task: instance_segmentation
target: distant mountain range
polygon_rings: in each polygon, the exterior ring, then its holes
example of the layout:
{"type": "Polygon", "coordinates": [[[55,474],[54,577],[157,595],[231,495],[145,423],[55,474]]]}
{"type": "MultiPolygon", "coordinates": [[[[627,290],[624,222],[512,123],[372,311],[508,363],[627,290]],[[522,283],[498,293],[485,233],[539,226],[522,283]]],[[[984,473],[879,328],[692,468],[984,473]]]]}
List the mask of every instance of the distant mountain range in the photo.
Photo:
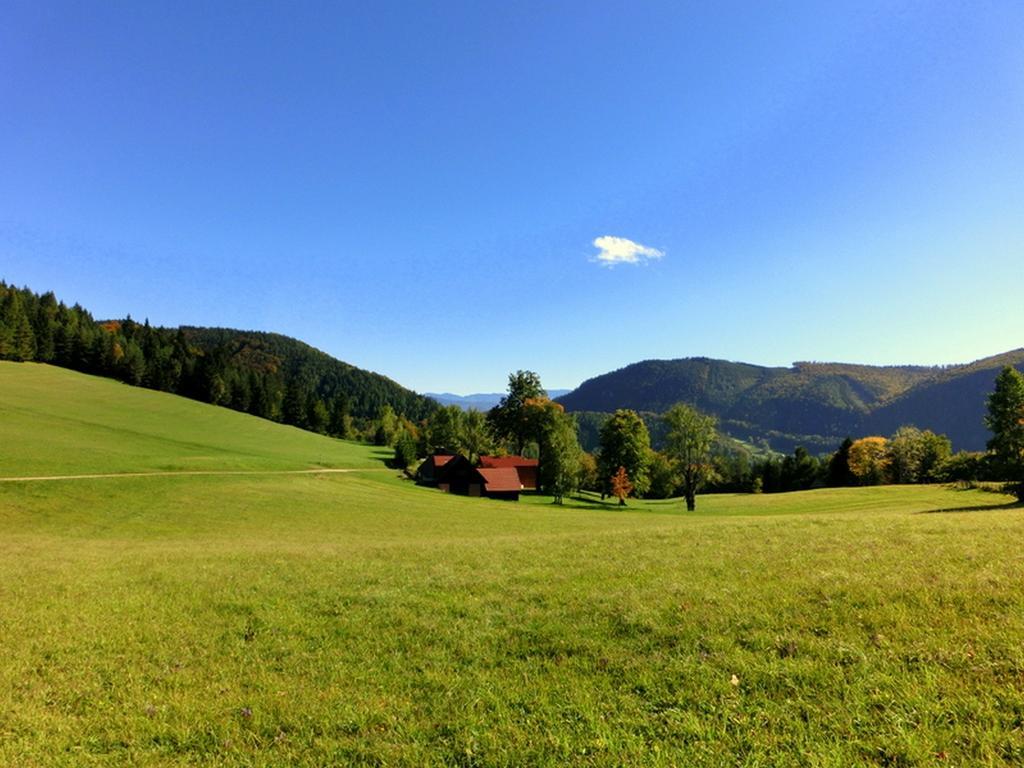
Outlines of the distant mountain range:
{"type": "MultiPolygon", "coordinates": [[[[464,410],[475,409],[482,411],[487,411],[497,405],[505,393],[478,393],[467,395],[459,395],[451,393],[425,393],[425,396],[430,398],[443,405],[456,405],[464,410]]],[[[552,389],[546,391],[550,398],[555,399],[567,394],[572,390],[566,389],[552,389]]]]}
{"type": "Polygon", "coordinates": [[[677,402],[685,402],[718,417],[721,429],[731,436],[787,452],[800,444],[815,452],[834,450],[846,436],[888,435],[907,423],[948,435],[957,449],[982,450],[989,436],[983,422],[986,398],[1000,369],[1009,363],[1024,372],[1024,348],[962,365],[939,367],[903,366],[884,367],[836,363],[797,362],[787,369],[705,358],[642,361],[591,379],[557,400],[569,411],[608,413],[620,408],[660,414],[677,402]]]}

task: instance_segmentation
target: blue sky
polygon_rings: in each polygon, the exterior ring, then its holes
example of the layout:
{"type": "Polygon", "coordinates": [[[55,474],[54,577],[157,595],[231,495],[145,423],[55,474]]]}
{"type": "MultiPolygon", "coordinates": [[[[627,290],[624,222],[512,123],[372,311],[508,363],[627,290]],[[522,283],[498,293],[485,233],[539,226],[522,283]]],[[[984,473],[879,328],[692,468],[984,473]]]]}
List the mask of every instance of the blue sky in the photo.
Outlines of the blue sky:
{"type": "Polygon", "coordinates": [[[884,363],[957,363],[1024,345],[1024,3],[972,3],[414,3],[396,3],[6,3],[0,30],[0,278],[81,303],[101,317],[130,315],[160,324],[216,325],[283,332],[421,391],[500,391],[511,369],[536,369],[549,387],[565,387],[637,360],[701,355],[779,365],[806,359],[884,363]],[[637,259],[608,266],[599,259],[598,237],[612,255],[637,259]]]}

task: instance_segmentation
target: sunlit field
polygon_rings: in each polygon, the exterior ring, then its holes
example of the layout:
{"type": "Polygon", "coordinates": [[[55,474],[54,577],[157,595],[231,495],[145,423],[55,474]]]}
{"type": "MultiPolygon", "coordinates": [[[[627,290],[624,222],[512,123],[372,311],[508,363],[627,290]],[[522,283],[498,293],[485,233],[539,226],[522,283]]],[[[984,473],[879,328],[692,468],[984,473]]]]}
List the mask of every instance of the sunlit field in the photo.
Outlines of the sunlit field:
{"type": "Polygon", "coordinates": [[[826,490],[771,496],[701,496],[694,515],[679,502],[632,502],[625,510],[589,497],[557,508],[538,496],[514,503],[451,496],[418,487],[385,469],[374,449],[318,437],[203,405],[40,366],[0,365],[0,416],[3,420],[2,476],[11,477],[187,467],[280,470],[325,465],[360,469],[352,474],[181,476],[0,482],[0,765],[807,765],[1018,765],[1024,762],[1024,511],[998,492],[929,486],[826,490]],[[112,389],[95,398],[65,377],[112,389]]]}

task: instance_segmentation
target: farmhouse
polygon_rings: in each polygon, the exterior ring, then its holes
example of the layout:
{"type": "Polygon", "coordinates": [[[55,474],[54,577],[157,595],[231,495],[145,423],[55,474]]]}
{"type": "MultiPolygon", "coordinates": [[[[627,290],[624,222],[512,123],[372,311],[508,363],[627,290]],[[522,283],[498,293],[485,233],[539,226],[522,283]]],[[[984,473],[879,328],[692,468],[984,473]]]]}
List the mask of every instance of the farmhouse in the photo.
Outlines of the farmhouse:
{"type": "Polygon", "coordinates": [[[442,471],[446,467],[457,458],[461,459],[467,463],[469,461],[453,452],[439,452],[429,456],[425,459],[417,470],[416,475],[416,480],[418,484],[431,486],[438,486],[442,471]]]}
{"type": "Polygon", "coordinates": [[[475,497],[483,496],[508,500],[518,500],[520,492],[523,488],[520,476],[515,467],[474,467],[463,455],[445,452],[434,454],[424,460],[417,472],[416,479],[419,484],[437,487],[442,491],[475,497]]]}
{"type": "MultiPolygon", "coordinates": [[[[482,491],[483,495],[492,498],[497,498],[507,500],[518,501],[522,485],[518,474],[514,468],[490,468],[480,467],[476,469],[476,473],[483,483],[482,489],[477,486],[477,496],[482,491]]],[[[469,495],[475,495],[471,485],[469,495]]]]}
{"type": "Polygon", "coordinates": [[[520,456],[481,456],[479,462],[480,468],[494,469],[503,468],[511,468],[517,472],[522,490],[536,491],[539,485],[538,478],[538,469],[539,463],[537,459],[531,459],[520,456]]]}
{"type": "Polygon", "coordinates": [[[458,477],[465,473],[467,468],[473,469],[467,458],[452,451],[442,451],[427,457],[416,471],[416,481],[421,485],[430,485],[449,491],[453,476],[458,477]]]}

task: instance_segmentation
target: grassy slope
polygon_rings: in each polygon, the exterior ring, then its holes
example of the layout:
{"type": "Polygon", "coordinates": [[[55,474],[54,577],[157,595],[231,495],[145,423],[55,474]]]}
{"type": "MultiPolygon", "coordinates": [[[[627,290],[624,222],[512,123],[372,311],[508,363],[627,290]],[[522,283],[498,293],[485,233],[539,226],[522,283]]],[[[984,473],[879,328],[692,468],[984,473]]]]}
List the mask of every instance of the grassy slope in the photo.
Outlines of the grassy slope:
{"type": "MultiPolygon", "coordinates": [[[[678,502],[634,503],[624,511],[590,498],[559,510],[538,498],[519,505],[449,496],[412,486],[387,472],[328,476],[131,478],[0,485],[0,765],[566,765],[1016,765],[1024,759],[1024,515],[998,494],[931,487],[827,490],[788,495],[701,497],[698,515],[681,514],[678,502]]],[[[14,439],[44,444],[55,436],[46,430],[14,439]]]]}
{"type": "Polygon", "coordinates": [[[380,452],[359,444],[339,441],[221,408],[47,365],[0,361],[0,424],[4,425],[0,448],[0,476],[161,470],[258,469],[299,469],[313,467],[381,467],[380,452]]]}

